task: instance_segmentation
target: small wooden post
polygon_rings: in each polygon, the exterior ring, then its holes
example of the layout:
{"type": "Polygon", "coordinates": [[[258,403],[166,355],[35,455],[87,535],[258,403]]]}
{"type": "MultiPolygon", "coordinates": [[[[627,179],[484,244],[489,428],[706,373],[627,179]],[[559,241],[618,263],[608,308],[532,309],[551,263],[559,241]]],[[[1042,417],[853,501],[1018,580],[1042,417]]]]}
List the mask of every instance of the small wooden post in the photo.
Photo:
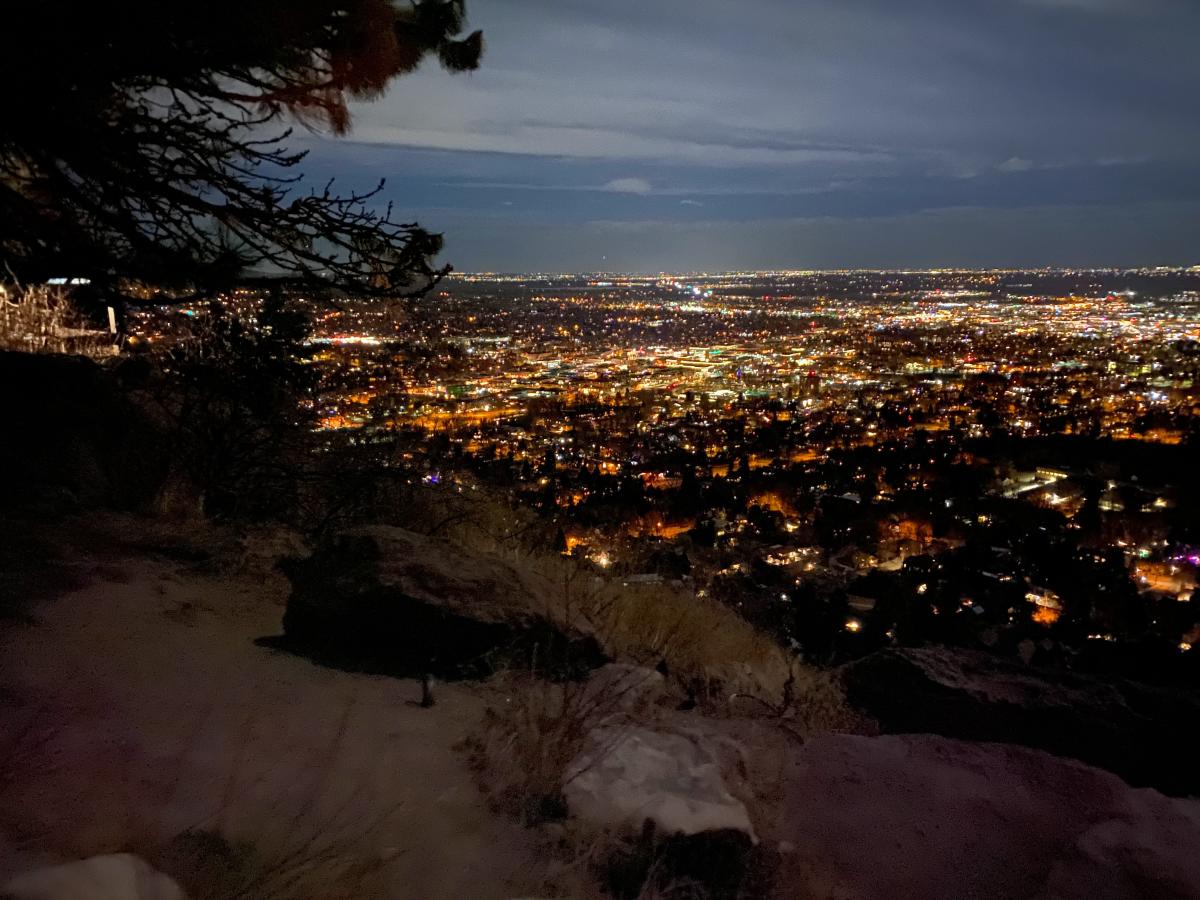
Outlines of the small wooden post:
{"type": "Polygon", "coordinates": [[[433,689],[434,679],[432,674],[426,673],[421,677],[422,697],[420,704],[422,708],[430,708],[434,706],[435,702],[433,694],[433,689]]]}

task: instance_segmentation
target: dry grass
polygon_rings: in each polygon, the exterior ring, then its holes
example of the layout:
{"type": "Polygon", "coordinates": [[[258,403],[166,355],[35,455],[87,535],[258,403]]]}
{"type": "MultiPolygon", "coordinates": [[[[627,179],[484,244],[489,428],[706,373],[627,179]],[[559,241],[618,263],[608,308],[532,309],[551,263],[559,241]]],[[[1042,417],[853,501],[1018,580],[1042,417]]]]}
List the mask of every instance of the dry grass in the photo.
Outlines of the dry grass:
{"type": "Polygon", "coordinates": [[[876,725],[854,710],[848,703],[843,688],[831,672],[794,665],[795,676],[793,686],[785,690],[785,701],[780,711],[782,717],[794,725],[804,737],[833,733],[867,734],[876,732],[876,725]]]}
{"type": "MultiPolygon", "coordinates": [[[[637,680],[619,681],[595,692],[582,685],[548,683],[527,678],[514,678],[508,685],[506,700],[489,711],[486,727],[465,746],[495,809],[528,825],[537,826],[548,840],[546,869],[541,878],[547,896],[606,897],[627,900],[710,900],[734,897],[726,891],[713,892],[707,884],[678,874],[680,840],[670,835],[658,835],[650,824],[640,832],[623,827],[599,827],[569,818],[563,795],[570,782],[604,759],[609,749],[615,749],[627,732],[620,726],[643,721],[640,715],[628,712],[621,700],[636,692],[637,680]],[[602,724],[609,735],[607,746],[595,746],[595,729],[602,724]]],[[[740,853],[718,864],[716,872],[727,862],[740,871],[740,853]]]]}
{"type": "Polygon", "coordinates": [[[734,612],[710,599],[696,596],[694,592],[665,585],[647,586],[626,586],[609,582],[602,586],[589,612],[601,639],[614,655],[654,665],[659,660],[665,661],[671,676],[697,694],[697,700],[709,707],[721,701],[731,693],[749,691],[779,698],[788,673],[785,651],[734,612]]]}
{"type": "Polygon", "coordinates": [[[250,897],[278,900],[358,900],[369,895],[369,883],[385,864],[384,860],[364,858],[341,850],[280,853],[247,841],[230,841],[217,831],[194,830],[181,833],[166,846],[151,854],[152,863],[182,886],[190,900],[239,900],[250,897]]]}
{"type": "Polygon", "coordinates": [[[514,818],[529,826],[541,826],[543,838],[547,838],[545,871],[539,876],[546,896],[611,897],[597,882],[597,873],[608,861],[624,836],[582,826],[569,820],[564,792],[571,780],[585,773],[578,763],[592,731],[601,724],[614,725],[630,720],[642,674],[634,670],[599,691],[579,683],[550,683],[526,673],[505,673],[492,681],[498,700],[487,709],[484,726],[461,746],[476,772],[479,785],[496,811],[514,818]]]}
{"type": "Polygon", "coordinates": [[[415,489],[408,503],[416,521],[430,522],[429,529],[474,553],[495,557],[511,565],[528,588],[534,604],[549,620],[592,632],[615,660],[651,667],[664,666],[670,682],[682,693],[690,694],[706,712],[777,717],[799,734],[864,730],[864,723],[847,706],[839,685],[829,676],[792,658],[779,644],[715,598],[698,595],[689,585],[678,583],[639,584],[601,575],[588,565],[549,550],[543,525],[536,515],[469,484],[459,488],[415,489]]]}
{"type": "Polygon", "coordinates": [[[214,811],[203,821],[182,831],[164,845],[132,848],[179,882],[191,900],[234,900],[251,897],[267,900],[356,900],[370,896],[369,883],[388,863],[383,857],[362,855],[361,848],[401,811],[398,803],[379,808],[363,802],[375,796],[368,784],[343,784],[334,774],[337,759],[343,752],[355,704],[350,700],[343,708],[336,728],[331,732],[306,781],[296,784],[293,797],[280,796],[255,813],[253,831],[247,831],[243,798],[252,794],[262,773],[253,769],[249,736],[263,725],[254,711],[243,722],[241,742],[214,811]]]}
{"type": "Polygon", "coordinates": [[[423,522],[422,532],[451,541],[473,554],[495,557],[513,567],[529,589],[537,610],[552,621],[580,627],[594,634],[612,658],[653,667],[665,662],[672,681],[696,693],[699,703],[721,703],[730,693],[744,691],[780,700],[789,672],[787,654],[776,643],[723,604],[679,583],[631,584],[598,573],[590,566],[552,551],[552,529],[533,512],[513,504],[480,485],[468,484],[409,488],[402,502],[407,528],[423,522]]]}
{"type": "Polygon", "coordinates": [[[598,575],[572,559],[550,554],[526,554],[511,560],[545,614],[550,620],[583,628],[595,635],[611,658],[652,668],[664,666],[670,680],[706,705],[723,702],[732,692],[749,691],[778,699],[788,675],[788,656],[780,646],[729,608],[678,583],[626,584],[619,580],[598,575]]]}
{"type": "Polygon", "coordinates": [[[789,679],[797,696],[810,690],[815,696],[803,701],[805,721],[838,720],[833,686],[818,682],[815,671],[796,665],[782,647],[727,606],[680,583],[638,584],[599,574],[587,564],[553,552],[551,529],[543,519],[479,484],[468,481],[434,487],[408,486],[396,506],[404,510],[404,524],[461,546],[470,553],[494,557],[513,567],[529,590],[533,606],[551,621],[592,632],[612,658],[652,667],[665,663],[671,681],[709,710],[724,706],[732,695],[754,695],[776,708],[783,704],[789,679]]]}
{"type": "MultiPolygon", "coordinates": [[[[466,741],[465,748],[495,808],[529,825],[561,819],[567,814],[562,793],[571,781],[585,773],[577,763],[592,731],[601,725],[619,725],[633,721],[645,680],[644,673],[632,668],[599,685],[573,682],[550,683],[525,673],[506,673],[494,685],[500,699],[487,710],[484,728],[466,741]]],[[[603,758],[603,750],[592,759],[603,758]]]]}

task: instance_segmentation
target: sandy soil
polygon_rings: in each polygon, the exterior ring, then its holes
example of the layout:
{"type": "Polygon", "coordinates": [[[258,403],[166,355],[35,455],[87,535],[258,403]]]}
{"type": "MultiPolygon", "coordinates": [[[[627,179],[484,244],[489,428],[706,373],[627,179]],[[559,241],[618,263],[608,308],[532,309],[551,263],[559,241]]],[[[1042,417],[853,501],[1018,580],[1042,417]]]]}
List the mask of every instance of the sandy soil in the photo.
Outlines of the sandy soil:
{"type": "Polygon", "coordinates": [[[198,562],[189,548],[221,538],[120,516],[65,522],[39,542],[18,522],[4,529],[21,537],[20,578],[8,578],[5,588],[28,593],[27,618],[0,620],[0,882],[32,862],[128,849],[144,852],[188,828],[214,828],[234,838],[252,840],[263,857],[284,856],[297,847],[388,862],[372,882],[379,897],[498,898],[535,893],[546,864],[529,832],[489,812],[455,745],[479,723],[484,700],[469,688],[441,684],[435,709],[418,708],[419,687],[412,682],[337,672],[255,644],[255,639],[279,633],[285,587],[267,566],[226,553],[198,562]],[[68,586],[60,591],[36,591],[45,583],[68,586]]]}

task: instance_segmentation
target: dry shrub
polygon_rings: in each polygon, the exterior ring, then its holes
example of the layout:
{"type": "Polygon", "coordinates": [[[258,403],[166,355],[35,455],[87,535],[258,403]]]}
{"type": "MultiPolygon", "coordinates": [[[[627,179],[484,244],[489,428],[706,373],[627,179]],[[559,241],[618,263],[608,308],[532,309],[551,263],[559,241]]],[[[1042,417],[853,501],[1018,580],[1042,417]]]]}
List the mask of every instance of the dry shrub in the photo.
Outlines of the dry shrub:
{"type": "Polygon", "coordinates": [[[797,675],[783,712],[806,737],[830,733],[870,734],[876,731],[876,724],[854,710],[847,701],[844,690],[836,676],[827,670],[818,670],[797,665],[793,668],[797,675]]]}
{"type": "Polygon", "coordinates": [[[6,288],[0,284],[0,349],[36,353],[71,353],[92,356],[108,356],[116,352],[112,337],[105,332],[87,327],[75,305],[62,289],[43,285],[27,286],[13,285],[6,288]]]}
{"type": "MultiPolygon", "coordinates": [[[[466,740],[465,749],[495,807],[527,824],[558,820],[567,816],[563,790],[587,770],[576,765],[592,731],[601,725],[628,723],[643,685],[644,673],[631,669],[606,682],[601,690],[596,684],[571,682],[549,683],[526,673],[506,673],[496,682],[503,699],[487,709],[483,730],[466,740]]],[[[589,757],[595,761],[604,757],[602,749],[589,757]]],[[[615,745],[621,731],[613,728],[615,745]]]]}
{"type": "Polygon", "coordinates": [[[754,715],[777,726],[786,734],[802,743],[808,738],[816,735],[834,733],[873,734],[878,732],[876,723],[857,712],[848,704],[841,682],[832,672],[813,668],[793,659],[778,702],[758,694],[746,692],[731,697],[730,708],[734,713],[754,715]]]}
{"type": "Polygon", "coordinates": [[[575,717],[565,714],[566,702],[562,697],[563,685],[536,683],[514,693],[502,706],[488,708],[482,730],[467,740],[464,747],[493,806],[500,811],[530,825],[563,818],[565,814],[565,802],[562,796],[564,772],[582,745],[589,726],[575,717]]]}
{"type": "Polygon", "coordinates": [[[643,900],[734,898],[730,890],[712,889],[725,882],[740,883],[746,870],[745,835],[715,831],[711,843],[703,846],[695,839],[658,833],[649,820],[640,832],[626,827],[600,827],[569,819],[564,793],[571,783],[601,761],[624,740],[628,727],[645,720],[637,707],[645,672],[632,667],[600,685],[552,684],[525,676],[508,676],[504,700],[489,709],[484,729],[466,742],[465,749],[494,808],[531,826],[541,826],[543,837],[551,837],[546,871],[541,879],[549,895],[598,896],[643,900]],[[595,729],[604,726],[606,744],[596,746],[595,729]]]}

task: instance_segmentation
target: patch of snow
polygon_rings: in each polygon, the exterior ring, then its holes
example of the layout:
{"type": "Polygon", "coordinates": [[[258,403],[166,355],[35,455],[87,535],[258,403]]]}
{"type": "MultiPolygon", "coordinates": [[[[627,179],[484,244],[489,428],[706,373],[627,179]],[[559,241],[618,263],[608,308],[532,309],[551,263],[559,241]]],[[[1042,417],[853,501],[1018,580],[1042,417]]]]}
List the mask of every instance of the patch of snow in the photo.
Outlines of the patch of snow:
{"type": "Polygon", "coordinates": [[[139,857],[129,854],[99,856],[31,871],[12,879],[0,893],[13,900],[185,900],[185,894],[172,879],[154,869],[139,857]]]}
{"type": "Polygon", "coordinates": [[[605,726],[591,731],[587,747],[570,765],[564,794],[571,812],[581,819],[599,827],[620,826],[639,827],[650,818],[663,833],[693,835],[706,831],[728,829],[740,831],[757,841],[745,804],[732,795],[723,780],[716,748],[701,736],[669,733],[644,728],[605,726]]]}

